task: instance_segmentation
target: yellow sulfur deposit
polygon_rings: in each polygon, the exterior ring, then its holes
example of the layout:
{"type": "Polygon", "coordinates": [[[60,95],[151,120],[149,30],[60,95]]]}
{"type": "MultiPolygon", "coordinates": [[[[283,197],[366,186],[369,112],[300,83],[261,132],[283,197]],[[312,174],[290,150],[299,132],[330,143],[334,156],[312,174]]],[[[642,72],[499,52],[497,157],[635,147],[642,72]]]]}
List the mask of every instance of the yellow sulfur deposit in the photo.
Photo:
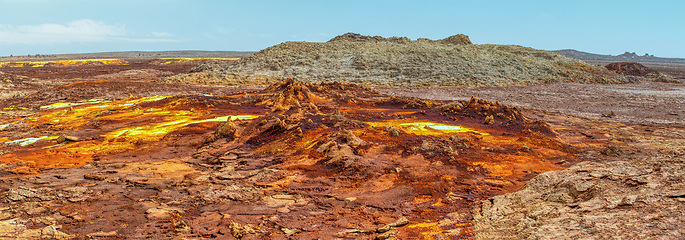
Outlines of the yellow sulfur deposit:
{"type": "Polygon", "coordinates": [[[78,66],[91,64],[108,65],[127,65],[128,63],[127,61],[119,59],[85,59],[81,60],[67,60],[45,61],[29,61],[7,62],[0,62],[0,67],[43,67],[50,64],[52,65],[69,66],[78,66]]]}
{"type": "Polygon", "coordinates": [[[489,135],[489,134],[477,131],[472,129],[466,128],[461,126],[430,122],[408,122],[405,120],[391,120],[383,122],[366,122],[373,127],[393,127],[399,130],[409,133],[419,135],[439,135],[452,133],[456,133],[471,132],[483,135],[489,135]]]}
{"type": "Polygon", "coordinates": [[[225,122],[230,118],[236,120],[254,119],[260,116],[252,115],[226,116],[209,119],[194,119],[187,115],[183,115],[174,117],[173,115],[166,118],[172,119],[177,118],[176,120],[168,121],[160,123],[135,127],[123,128],[104,135],[108,139],[112,139],[124,137],[130,142],[141,141],[139,140],[155,141],[159,140],[165,135],[188,125],[207,122],[225,122]]]}
{"type": "Polygon", "coordinates": [[[166,60],[160,64],[172,64],[189,62],[202,61],[216,60],[223,61],[234,61],[240,59],[238,58],[220,58],[216,57],[218,58],[159,58],[162,60],[166,60]]]}

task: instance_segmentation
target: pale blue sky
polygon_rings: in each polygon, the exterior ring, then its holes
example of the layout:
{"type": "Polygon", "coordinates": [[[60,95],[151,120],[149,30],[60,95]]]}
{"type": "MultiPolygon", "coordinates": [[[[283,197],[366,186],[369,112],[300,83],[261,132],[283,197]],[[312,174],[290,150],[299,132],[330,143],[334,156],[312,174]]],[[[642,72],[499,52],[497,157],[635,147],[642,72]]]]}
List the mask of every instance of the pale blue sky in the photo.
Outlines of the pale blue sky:
{"type": "Polygon", "coordinates": [[[573,49],[595,53],[617,55],[627,51],[643,54],[648,53],[663,57],[685,57],[685,1],[675,0],[636,1],[632,0],[614,1],[587,0],[561,1],[513,1],[401,1],[346,0],[342,1],[269,1],[153,0],[126,0],[106,1],[82,0],[0,0],[0,56],[17,55],[138,50],[259,50],[286,41],[326,41],[335,36],[348,32],[372,35],[438,39],[461,33],[469,35],[474,43],[513,44],[548,50],[573,49]]]}

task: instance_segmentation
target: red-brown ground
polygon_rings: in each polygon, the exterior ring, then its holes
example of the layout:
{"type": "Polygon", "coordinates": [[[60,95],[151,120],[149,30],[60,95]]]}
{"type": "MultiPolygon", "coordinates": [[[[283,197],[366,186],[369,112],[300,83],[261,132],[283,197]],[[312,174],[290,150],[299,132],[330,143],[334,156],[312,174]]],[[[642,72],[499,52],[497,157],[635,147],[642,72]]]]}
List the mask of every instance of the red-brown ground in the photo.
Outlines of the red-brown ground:
{"type": "Polygon", "coordinates": [[[126,65],[113,64],[109,65],[99,64],[94,64],[75,66],[30,67],[4,67],[0,68],[2,72],[42,79],[71,79],[78,78],[82,79],[130,70],[151,69],[167,72],[171,74],[175,74],[187,72],[191,68],[200,63],[198,62],[192,62],[177,64],[161,64],[164,60],[152,59],[125,59],[126,65]]]}
{"type": "MultiPolygon", "coordinates": [[[[332,84],[310,85],[287,81],[262,90],[153,83],[146,79],[109,78],[105,80],[89,77],[105,73],[89,67],[69,70],[43,69],[33,77],[52,71],[65,74],[49,78],[66,85],[34,87],[31,95],[8,98],[0,101],[0,160],[2,204],[0,219],[9,236],[122,239],[139,238],[327,238],[471,239],[471,211],[479,200],[516,190],[540,172],[564,168],[581,160],[604,161],[618,158],[631,158],[662,149],[662,145],[682,142],[684,132],[677,99],[681,85],[653,83],[630,85],[580,85],[572,84],[480,89],[381,89],[382,93],[405,96],[396,98],[354,85],[332,84]],[[638,124],[630,122],[646,113],[630,111],[632,104],[645,103],[644,95],[655,94],[664,108],[649,108],[655,116],[638,124]],[[44,136],[48,137],[26,146],[6,142],[44,136]],[[601,106],[582,105],[599,99],[612,108],[613,116],[601,106]],[[572,90],[588,94],[572,96],[555,93],[572,90]],[[500,102],[471,99],[471,95],[500,102]],[[412,96],[450,101],[423,100],[412,96]],[[218,119],[233,115],[235,120],[218,119]],[[611,149],[622,149],[617,155],[611,149]]],[[[115,66],[105,71],[116,74],[115,66]]]]}

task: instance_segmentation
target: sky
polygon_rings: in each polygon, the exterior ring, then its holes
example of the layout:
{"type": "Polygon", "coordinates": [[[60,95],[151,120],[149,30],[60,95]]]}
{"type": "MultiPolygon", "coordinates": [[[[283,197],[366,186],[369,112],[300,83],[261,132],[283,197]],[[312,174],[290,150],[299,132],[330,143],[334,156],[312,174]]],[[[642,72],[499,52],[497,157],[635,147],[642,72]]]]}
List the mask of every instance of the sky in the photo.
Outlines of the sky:
{"type": "Polygon", "coordinates": [[[572,49],[593,53],[617,55],[627,52],[635,52],[640,55],[647,53],[657,56],[685,58],[685,0],[624,0],[620,1],[584,0],[563,1],[513,0],[500,1],[474,0],[431,1],[377,0],[314,1],[256,0],[118,0],[114,1],[94,0],[0,0],[0,56],[121,51],[200,50],[221,51],[256,51],[287,41],[307,41],[324,42],[336,36],[349,32],[375,36],[440,39],[460,33],[468,35],[474,44],[511,44],[547,50],[572,49]]]}

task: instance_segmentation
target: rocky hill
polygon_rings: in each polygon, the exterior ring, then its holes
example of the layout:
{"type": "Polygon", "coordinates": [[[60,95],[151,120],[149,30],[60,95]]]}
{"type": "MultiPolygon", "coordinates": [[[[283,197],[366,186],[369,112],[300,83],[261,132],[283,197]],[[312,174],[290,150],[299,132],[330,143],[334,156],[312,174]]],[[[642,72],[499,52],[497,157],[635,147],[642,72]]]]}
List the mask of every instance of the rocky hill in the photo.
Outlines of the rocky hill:
{"type": "Polygon", "coordinates": [[[419,39],[411,40],[405,37],[392,37],[388,38],[365,36],[353,33],[349,33],[335,37],[327,42],[286,42],[268,48],[232,63],[208,63],[198,66],[189,73],[160,79],[165,82],[234,85],[266,85],[289,77],[312,82],[332,82],[355,83],[371,86],[414,87],[454,86],[489,86],[520,85],[559,82],[599,83],[623,83],[633,81],[631,77],[618,76],[601,67],[593,66],[579,60],[568,58],[556,53],[513,45],[472,44],[468,36],[460,34],[440,40],[419,39]]]}

